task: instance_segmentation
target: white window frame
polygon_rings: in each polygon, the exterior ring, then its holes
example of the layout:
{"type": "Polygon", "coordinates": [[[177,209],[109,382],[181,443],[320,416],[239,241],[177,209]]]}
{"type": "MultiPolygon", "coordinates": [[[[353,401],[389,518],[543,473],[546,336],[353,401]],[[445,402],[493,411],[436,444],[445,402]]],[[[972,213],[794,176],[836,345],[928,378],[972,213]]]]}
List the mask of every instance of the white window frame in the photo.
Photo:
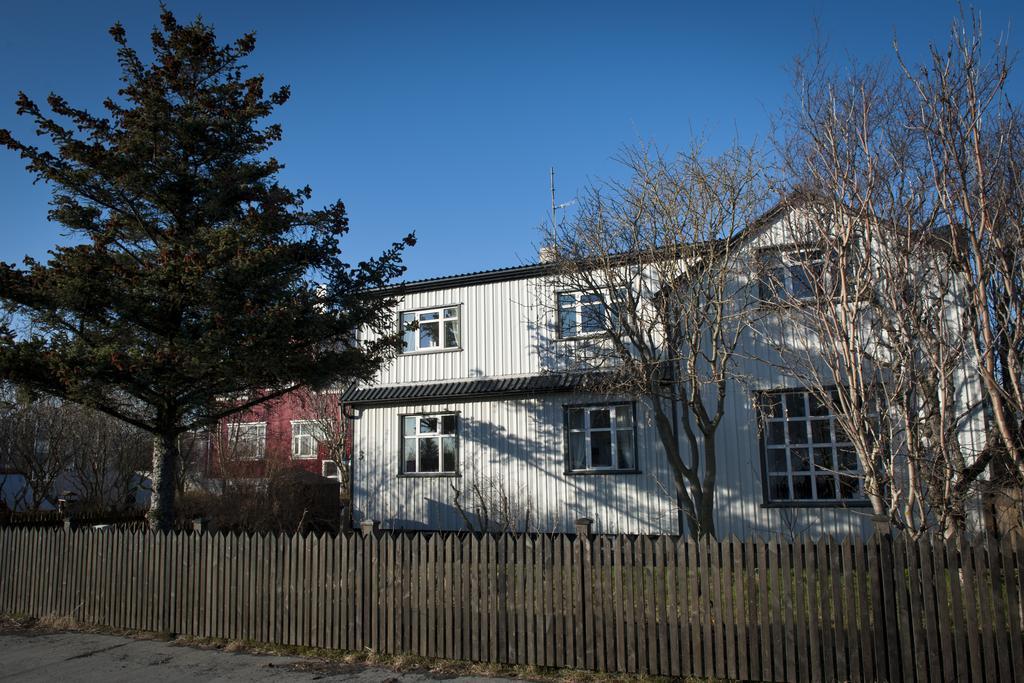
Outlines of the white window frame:
{"type": "MultiPolygon", "coordinates": [[[[864,475],[850,441],[837,439],[839,432],[833,412],[811,415],[812,392],[805,389],[784,389],[761,392],[758,399],[761,403],[760,419],[764,493],[766,504],[797,506],[844,505],[857,505],[866,503],[864,491],[864,475]],[[797,498],[795,494],[794,478],[808,477],[811,485],[809,498],[797,498]],[[829,441],[815,440],[812,422],[828,420],[829,441]],[[856,494],[852,497],[843,497],[840,478],[857,477],[856,494]],[[821,497],[818,492],[819,478],[831,478],[834,497],[821,497]],[[772,480],[785,478],[788,496],[773,498],[772,480]],[[787,396],[801,395],[803,415],[791,415],[787,396]],[[839,454],[841,449],[853,454],[855,469],[839,468],[839,454]],[[794,469],[793,451],[806,450],[807,469],[794,469]],[[773,397],[777,397],[781,406],[781,416],[770,415],[764,404],[773,397]],[[806,438],[805,442],[790,442],[790,424],[803,430],[801,438],[806,438]],[[829,448],[831,452],[828,464],[819,464],[817,450],[829,448]],[[784,450],[785,469],[773,468],[773,457],[784,450]],[[782,441],[778,442],[772,432],[775,424],[781,425],[782,441]]],[[[829,406],[822,404],[823,409],[827,411],[829,406]]]]}
{"type": "Polygon", "coordinates": [[[436,413],[404,414],[399,416],[400,424],[400,473],[409,476],[449,476],[458,474],[460,462],[459,423],[459,413],[449,411],[436,413]],[[420,441],[436,439],[437,445],[438,470],[423,471],[420,454],[420,441]],[[445,469],[443,444],[444,438],[454,438],[455,450],[453,469],[445,469]],[[415,471],[408,471],[405,450],[407,441],[415,441],[416,465],[415,471]],[[419,423],[421,419],[437,419],[437,430],[430,432],[420,432],[419,423]],[[454,419],[454,427],[452,432],[444,432],[444,420],[447,416],[454,419]],[[405,422],[410,419],[414,419],[416,427],[412,434],[408,433],[405,422]]]}
{"type": "Polygon", "coordinates": [[[321,425],[314,420],[291,420],[291,456],[293,460],[314,460],[318,458],[318,451],[319,444],[323,442],[321,425]],[[306,455],[301,454],[301,446],[297,449],[297,445],[307,443],[308,441],[311,445],[310,453],[306,455]],[[311,432],[296,434],[296,427],[301,428],[311,427],[311,432]]]}
{"type": "Polygon", "coordinates": [[[579,473],[632,472],[638,470],[637,428],[634,402],[579,405],[564,405],[565,416],[566,442],[565,446],[566,468],[567,473],[579,473]],[[633,465],[626,467],[622,466],[618,450],[618,420],[617,415],[620,410],[629,413],[631,438],[633,446],[633,465]],[[611,466],[595,466],[592,461],[592,433],[596,432],[610,432],[611,450],[611,466]],[[572,433],[584,433],[585,467],[575,469],[571,449],[572,433]],[[598,410],[609,410],[609,428],[600,427],[596,428],[591,426],[591,413],[598,410]],[[570,413],[574,411],[583,411],[583,428],[573,429],[570,413]]]}
{"type": "Polygon", "coordinates": [[[321,476],[328,479],[339,481],[341,481],[341,465],[335,460],[326,459],[321,462],[321,476]],[[327,475],[327,467],[333,467],[335,472],[333,475],[327,475]]]}
{"type": "Polygon", "coordinates": [[[449,305],[401,311],[398,318],[400,331],[403,337],[403,354],[413,354],[460,350],[462,346],[463,327],[462,322],[462,308],[461,304],[449,305]],[[426,323],[438,323],[438,346],[420,346],[421,338],[419,327],[426,323]],[[456,336],[454,345],[448,345],[445,330],[445,323],[455,322],[456,336]],[[406,346],[406,335],[409,331],[406,326],[412,323],[417,323],[417,329],[412,331],[413,347],[406,346]],[[422,320],[423,316],[437,314],[436,320],[422,320]],[[413,316],[410,322],[405,321],[406,316],[413,316]],[[448,313],[454,310],[454,314],[448,313]]]}
{"type": "MultiPolygon", "coordinates": [[[[259,435],[254,440],[256,446],[256,451],[255,455],[249,456],[237,455],[238,460],[261,460],[265,458],[266,443],[267,437],[267,423],[264,421],[253,421],[251,422],[237,422],[228,424],[228,441],[232,446],[250,438],[245,435],[238,433],[244,428],[246,432],[255,430],[259,435]]],[[[236,454],[239,452],[236,448],[236,454]]]]}
{"type": "Polygon", "coordinates": [[[615,326],[616,322],[615,313],[615,302],[624,299],[624,291],[616,290],[618,296],[612,297],[610,292],[606,291],[599,292],[576,290],[564,290],[555,293],[556,300],[555,313],[556,338],[564,340],[578,339],[598,336],[608,333],[610,327],[615,326]],[[601,307],[602,324],[599,330],[583,331],[583,314],[584,306],[583,297],[597,297],[601,307]],[[574,332],[570,335],[564,334],[563,313],[570,310],[574,313],[575,319],[574,332]],[[562,297],[573,297],[573,303],[572,307],[563,305],[562,297]]]}

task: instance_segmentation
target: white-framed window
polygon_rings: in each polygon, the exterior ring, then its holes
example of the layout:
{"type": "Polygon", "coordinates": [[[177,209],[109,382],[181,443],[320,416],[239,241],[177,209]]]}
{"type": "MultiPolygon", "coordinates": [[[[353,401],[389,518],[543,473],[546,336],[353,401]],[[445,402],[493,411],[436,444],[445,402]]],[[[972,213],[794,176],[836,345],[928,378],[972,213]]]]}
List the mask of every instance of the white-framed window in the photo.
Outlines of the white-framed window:
{"type": "Polygon", "coordinates": [[[402,447],[401,473],[406,474],[453,474],[458,472],[458,452],[457,413],[442,414],[406,415],[401,417],[402,447]]]}
{"type": "Polygon", "coordinates": [[[838,503],[864,500],[863,476],[855,450],[827,405],[811,392],[799,389],[764,392],[759,395],[765,492],[768,503],[838,503]]]}
{"type": "Polygon", "coordinates": [[[824,266],[824,259],[821,249],[793,247],[764,249],[760,254],[759,296],[762,301],[769,302],[798,301],[812,299],[815,295],[814,289],[820,282],[824,266]]]}
{"type": "Polygon", "coordinates": [[[265,455],[265,451],[267,427],[266,422],[244,422],[242,423],[229,423],[228,428],[228,449],[231,456],[240,459],[262,459],[265,455]]]}
{"type": "Polygon", "coordinates": [[[625,299],[625,291],[617,290],[613,293],[609,292],[558,292],[557,297],[557,334],[559,339],[569,339],[590,336],[606,332],[617,324],[616,309],[625,299]]]}
{"type": "Polygon", "coordinates": [[[321,462],[321,473],[324,478],[341,481],[341,470],[339,464],[333,460],[325,460],[321,462]]]}
{"type": "Polygon", "coordinates": [[[292,446],[291,450],[293,459],[316,459],[318,444],[324,440],[323,431],[317,421],[307,420],[292,420],[291,424],[292,434],[292,446]]]}
{"type": "Polygon", "coordinates": [[[400,324],[403,335],[403,353],[457,349],[461,347],[461,333],[460,306],[447,306],[443,307],[404,312],[400,313],[400,324]]]}
{"type": "Polygon", "coordinates": [[[636,470],[636,440],[635,436],[634,403],[617,404],[585,406],[566,406],[567,460],[567,470],[571,472],[636,470]]]}

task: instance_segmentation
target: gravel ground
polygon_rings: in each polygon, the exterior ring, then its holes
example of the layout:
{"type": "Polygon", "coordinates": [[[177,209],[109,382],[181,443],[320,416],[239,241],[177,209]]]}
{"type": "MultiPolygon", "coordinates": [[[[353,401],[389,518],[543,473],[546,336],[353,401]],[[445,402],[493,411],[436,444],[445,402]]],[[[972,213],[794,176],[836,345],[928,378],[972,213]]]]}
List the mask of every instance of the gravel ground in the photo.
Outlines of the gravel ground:
{"type": "Polygon", "coordinates": [[[187,646],[168,641],[138,639],[93,633],[11,631],[0,633],[0,681],[36,682],[73,681],[102,683],[152,681],[270,681],[355,681],[375,683],[438,681],[511,681],[516,679],[466,677],[443,677],[427,672],[399,672],[370,666],[343,664],[311,658],[251,654],[187,646]]]}

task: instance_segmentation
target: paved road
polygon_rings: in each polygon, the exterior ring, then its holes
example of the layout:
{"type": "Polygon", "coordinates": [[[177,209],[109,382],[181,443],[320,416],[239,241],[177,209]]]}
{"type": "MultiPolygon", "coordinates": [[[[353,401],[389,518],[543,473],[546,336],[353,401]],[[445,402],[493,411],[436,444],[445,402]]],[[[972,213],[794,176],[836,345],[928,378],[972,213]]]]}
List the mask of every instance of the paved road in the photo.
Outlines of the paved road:
{"type": "MultiPolygon", "coordinates": [[[[336,664],[305,658],[256,655],[209,650],[177,645],[164,641],[138,640],[117,636],[82,633],[0,632],[0,681],[52,683],[58,681],[94,682],[98,683],[201,680],[206,681],[284,681],[288,683],[306,681],[356,681],[370,683],[439,681],[438,676],[427,673],[399,673],[379,668],[336,664]]],[[[512,680],[461,677],[444,679],[458,682],[512,680]]]]}

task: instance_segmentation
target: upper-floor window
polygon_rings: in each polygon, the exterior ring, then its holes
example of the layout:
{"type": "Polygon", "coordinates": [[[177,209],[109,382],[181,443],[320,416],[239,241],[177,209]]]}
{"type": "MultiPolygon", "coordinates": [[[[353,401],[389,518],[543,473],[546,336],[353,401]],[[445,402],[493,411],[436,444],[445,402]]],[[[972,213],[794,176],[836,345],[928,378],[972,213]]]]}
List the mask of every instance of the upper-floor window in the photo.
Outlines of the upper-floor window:
{"type": "Polygon", "coordinates": [[[613,405],[585,406],[566,406],[568,470],[572,472],[634,470],[636,466],[635,447],[634,408],[632,402],[613,405]]]}
{"type": "Polygon", "coordinates": [[[308,420],[295,420],[291,422],[292,434],[292,459],[313,459],[317,457],[317,448],[320,442],[324,440],[320,426],[316,421],[308,420]]]}
{"type": "Polygon", "coordinates": [[[449,474],[457,472],[458,456],[457,414],[431,414],[429,415],[408,415],[402,417],[402,462],[401,471],[405,474],[449,474]]]}
{"type": "Polygon", "coordinates": [[[266,442],[267,426],[266,422],[245,422],[243,423],[229,423],[228,428],[228,447],[229,455],[239,459],[264,459],[266,442]]]}
{"type": "Polygon", "coordinates": [[[761,435],[767,502],[802,502],[806,503],[864,501],[863,475],[853,446],[827,405],[811,392],[803,390],[782,390],[760,394],[761,435]]]}
{"type": "Polygon", "coordinates": [[[557,329],[559,338],[564,339],[594,335],[607,331],[617,324],[617,308],[626,297],[622,289],[614,292],[560,292],[557,296],[557,329]]]}
{"type": "Polygon", "coordinates": [[[795,301],[806,300],[814,297],[816,286],[820,286],[824,263],[821,250],[809,248],[773,248],[762,251],[760,255],[759,296],[762,301],[795,301]]]}
{"type": "Polygon", "coordinates": [[[400,320],[404,344],[403,353],[437,350],[448,350],[460,348],[461,342],[460,307],[456,306],[444,307],[405,312],[401,313],[400,320]]]}

